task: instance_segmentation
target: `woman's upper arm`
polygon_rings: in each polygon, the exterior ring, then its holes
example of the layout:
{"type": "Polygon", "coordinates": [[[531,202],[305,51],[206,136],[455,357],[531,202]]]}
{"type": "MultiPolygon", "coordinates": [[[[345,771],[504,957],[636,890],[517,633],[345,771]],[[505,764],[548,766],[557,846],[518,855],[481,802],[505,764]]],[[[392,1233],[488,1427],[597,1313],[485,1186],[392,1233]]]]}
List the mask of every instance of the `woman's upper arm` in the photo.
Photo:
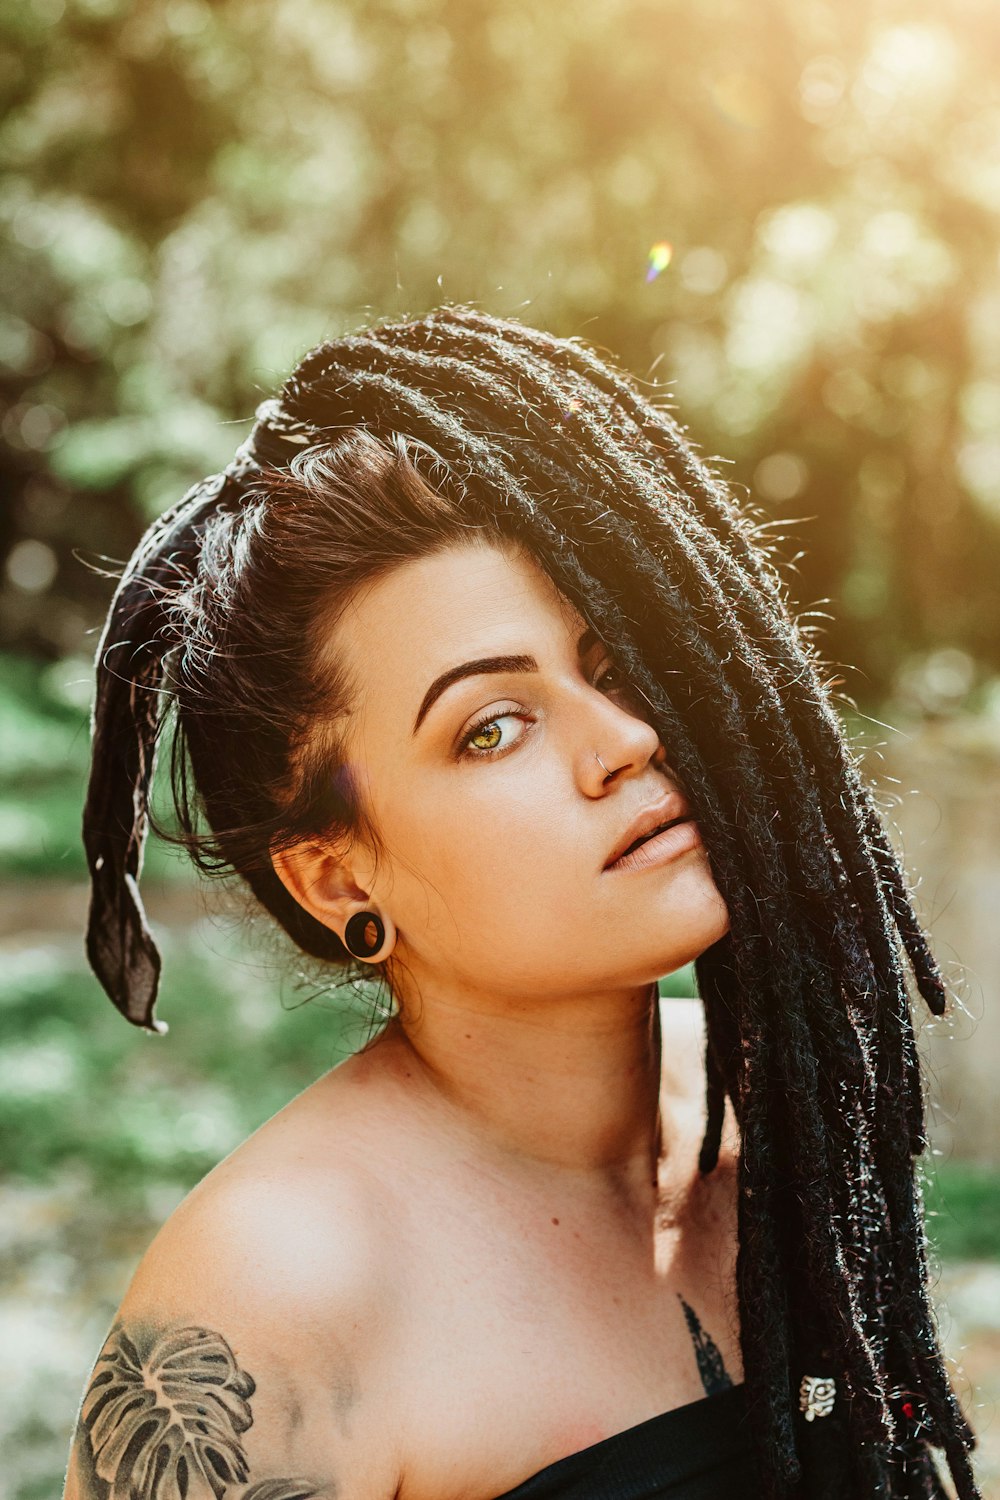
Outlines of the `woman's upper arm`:
{"type": "Polygon", "coordinates": [[[231,1202],[224,1214],[189,1213],[148,1251],[95,1362],[81,1401],[63,1500],[334,1500],[391,1500],[398,1487],[398,1464],[386,1427],[386,1406],[368,1345],[377,1345],[379,1324],[368,1273],[355,1263],[362,1247],[348,1231],[337,1240],[323,1214],[312,1214],[300,1203],[264,1204],[236,1204],[235,1219],[249,1215],[256,1232],[235,1236],[231,1202]],[[368,1411],[380,1412],[380,1422],[369,1421],[368,1411]]]}
{"type": "Polygon", "coordinates": [[[304,1441],[296,1426],[309,1419],[289,1389],[257,1361],[255,1376],[220,1328],[135,1317],[116,1320],[101,1350],[83,1397],[72,1453],[66,1494],[69,1500],[176,1500],[187,1496],[221,1500],[310,1500],[335,1493],[330,1461],[315,1442],[304,1441]],[[268,1375],[274,1388],[267,1398],[268,1375]]]}

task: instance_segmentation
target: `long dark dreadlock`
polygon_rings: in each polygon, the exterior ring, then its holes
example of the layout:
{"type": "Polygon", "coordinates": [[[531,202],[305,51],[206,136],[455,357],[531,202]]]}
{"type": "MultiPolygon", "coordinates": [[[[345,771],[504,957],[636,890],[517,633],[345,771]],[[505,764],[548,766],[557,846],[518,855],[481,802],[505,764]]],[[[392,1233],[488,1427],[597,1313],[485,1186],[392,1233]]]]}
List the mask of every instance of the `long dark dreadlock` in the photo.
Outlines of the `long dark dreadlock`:
{"type": "MultiPolygon", "coordinates": [[[[290,688],[271,616],[290,622],[281,587],[309,553],[293,501],[322,478],[338,506],[350,507],[352,463],[360,486],[376,440],[398,515],[418,529],[480,527],[521,541],[606,642],[647,706],[702,828],[715,880],[730,913],[730,932],[695,964],[707,1021],[707,1125],[699,1165],[708,1174],[717,1161],[727,1095],[740,1125],[738,1290],[745,1375],[763,1494],[838,1500],[942,1495],[930,1447],[942,1449],[961,1500],[978,1497],[967,1453],[975,1444],[945,1372],[928,1295],[923,1213],[913,1160],[926,1146],[922,1091],[904,962],[932,1013],[944,1012],[945,987],[912,908],[906,882],[769,556],[722,483],[697,457],[674,419],[584,346],[457,307],[418,320],[378,327],[318,347],[299,364],[227,472],[198,487],[150,532],[121,584],[100,651],[93,770],[84,827],[94,884],[89,953],[108,990],[130,1019],[151,1027],[158,963],[136,891],[155,738],[162,721],[164,663],[219,862],[236,868],[306,951],[343,962],[346,950],[285,894],[266,854],[274,839],[354,816],[348,786],[330,775],[335,746],[296,800],[286,793],[300,730],[323,700],[316,681],[290,688]],[[802,1374],[838,1382],[832,1412],[808,1423],[798,1407],[802,1374]],[[232,621],[267,577],[272,608],[233,651],[232,621]],[[404,476],[415,461],[426,467],[444,508],[435,520],[404,476]],[[262,688],[261,661],[270,653],[273,683],[262,688]],[[247,751],[254,744],[272,747],[264,764],[247,751]]],[[[183,824],[194,841],[193,793],[181,770],[177,792],[183,824]]],[[[316,622],[314,591],[295,641],[316,622]]],[[[391,560],[392,543],[366,565],[391,560]]]]}

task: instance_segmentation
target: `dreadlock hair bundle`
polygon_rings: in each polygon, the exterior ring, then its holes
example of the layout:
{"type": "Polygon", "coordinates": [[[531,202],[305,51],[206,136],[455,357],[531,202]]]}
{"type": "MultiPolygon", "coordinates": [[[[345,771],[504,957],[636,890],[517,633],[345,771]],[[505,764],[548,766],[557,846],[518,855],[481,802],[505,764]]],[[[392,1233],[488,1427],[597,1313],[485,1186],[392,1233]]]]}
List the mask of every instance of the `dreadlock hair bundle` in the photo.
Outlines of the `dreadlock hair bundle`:
{"type": "MultiPolygon", "coordinates": [[[[745,1377],[764,1496],[836,1500],[942,1495],[929,1444],[944,1451],[960,1500],[978,1497],[967,1452],[975,1443],[948,1382],[928,1295],[924,1223],[913,1159],[925,1146],[922,1088],[903,958],[931,1012],[943,1013],[945,987],[913,909],[907,883],[767,553],[721,481],[700,461],[673,418],[582,345],[459,307],[372,329],[315,348],[259,413],[254,433],[185,534],[148,544],[120,590],[102,647],[88,846],[96,890],[108,863],[135,882],[141,843],[118,801],[118,854],[108,853],[106,775],[95,759],[134,724],[146,778],[136,778],[134,742],[117,764],[142,812],[160,703],[136,716],[136,699],[169,683],[150,666],[141,679],[101,676],[108,651],[128,636],[137,589],[160,610],[142,625],[160,645],[178,715],[174,776],[183,829],[201,862],[236,869],[303,949],[330,962],[350,961],[337,939],[295,905],[269,866],[275,841],[355,824],[364,817],[331,735],[311,745],[310,728],[343,697],[344,685],[316,668],[319,629],[331,627],[324,601],[396,562],[475,533],[524,545],[610,648],[647,710],[698,818],[731,931],[696,962],[708,1038],[703,1173],[716,1165],[727,1096],[740,1125],[738,1290],[745,1377]],[[835,1377],[839,1391],[830,1416],[805,1424],[797,1402],[802,1374],[835,1377]],[[196,804],[201,804],[212,833],[196,835],[196,804]]],[[[156,974],[140,1007],[123,997],[131,906],[108,938],[108,989],[132,1018],[149,1025],[156,974]]]]}

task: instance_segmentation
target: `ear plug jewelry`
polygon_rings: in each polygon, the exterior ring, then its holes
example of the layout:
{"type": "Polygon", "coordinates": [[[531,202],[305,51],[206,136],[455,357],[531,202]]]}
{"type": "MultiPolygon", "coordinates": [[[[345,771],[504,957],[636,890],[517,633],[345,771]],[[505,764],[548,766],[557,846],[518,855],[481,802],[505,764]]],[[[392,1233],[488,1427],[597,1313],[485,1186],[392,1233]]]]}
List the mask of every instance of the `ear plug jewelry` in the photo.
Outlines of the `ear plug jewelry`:
{"type": "Polygon", "coordinates": [[[381,948],[385,940],[384,924],[378,914],[370,910],[364,910],[354,914],[345,925],[344,944],[355,957],[370,958],[381,948]]]}

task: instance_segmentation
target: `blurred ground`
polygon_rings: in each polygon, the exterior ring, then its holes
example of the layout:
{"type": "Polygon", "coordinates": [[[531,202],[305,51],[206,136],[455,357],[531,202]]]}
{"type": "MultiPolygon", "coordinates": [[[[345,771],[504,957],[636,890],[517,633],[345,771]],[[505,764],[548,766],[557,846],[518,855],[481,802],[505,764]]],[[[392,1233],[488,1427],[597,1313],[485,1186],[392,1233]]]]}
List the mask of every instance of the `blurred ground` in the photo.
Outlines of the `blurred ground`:
{"type": "Polygon", "coordinates": [[[1000,1266],[995,1262],[957,1262],[946,1265],[936,1289],[936,1302],[945,1345],[950,1355],[959,1362],[962,1372],[955,1380],[956,1391],[980,1439],[974,1466],[986,1500],[997,1500],[1000,1495],[1000,1266]]]}

